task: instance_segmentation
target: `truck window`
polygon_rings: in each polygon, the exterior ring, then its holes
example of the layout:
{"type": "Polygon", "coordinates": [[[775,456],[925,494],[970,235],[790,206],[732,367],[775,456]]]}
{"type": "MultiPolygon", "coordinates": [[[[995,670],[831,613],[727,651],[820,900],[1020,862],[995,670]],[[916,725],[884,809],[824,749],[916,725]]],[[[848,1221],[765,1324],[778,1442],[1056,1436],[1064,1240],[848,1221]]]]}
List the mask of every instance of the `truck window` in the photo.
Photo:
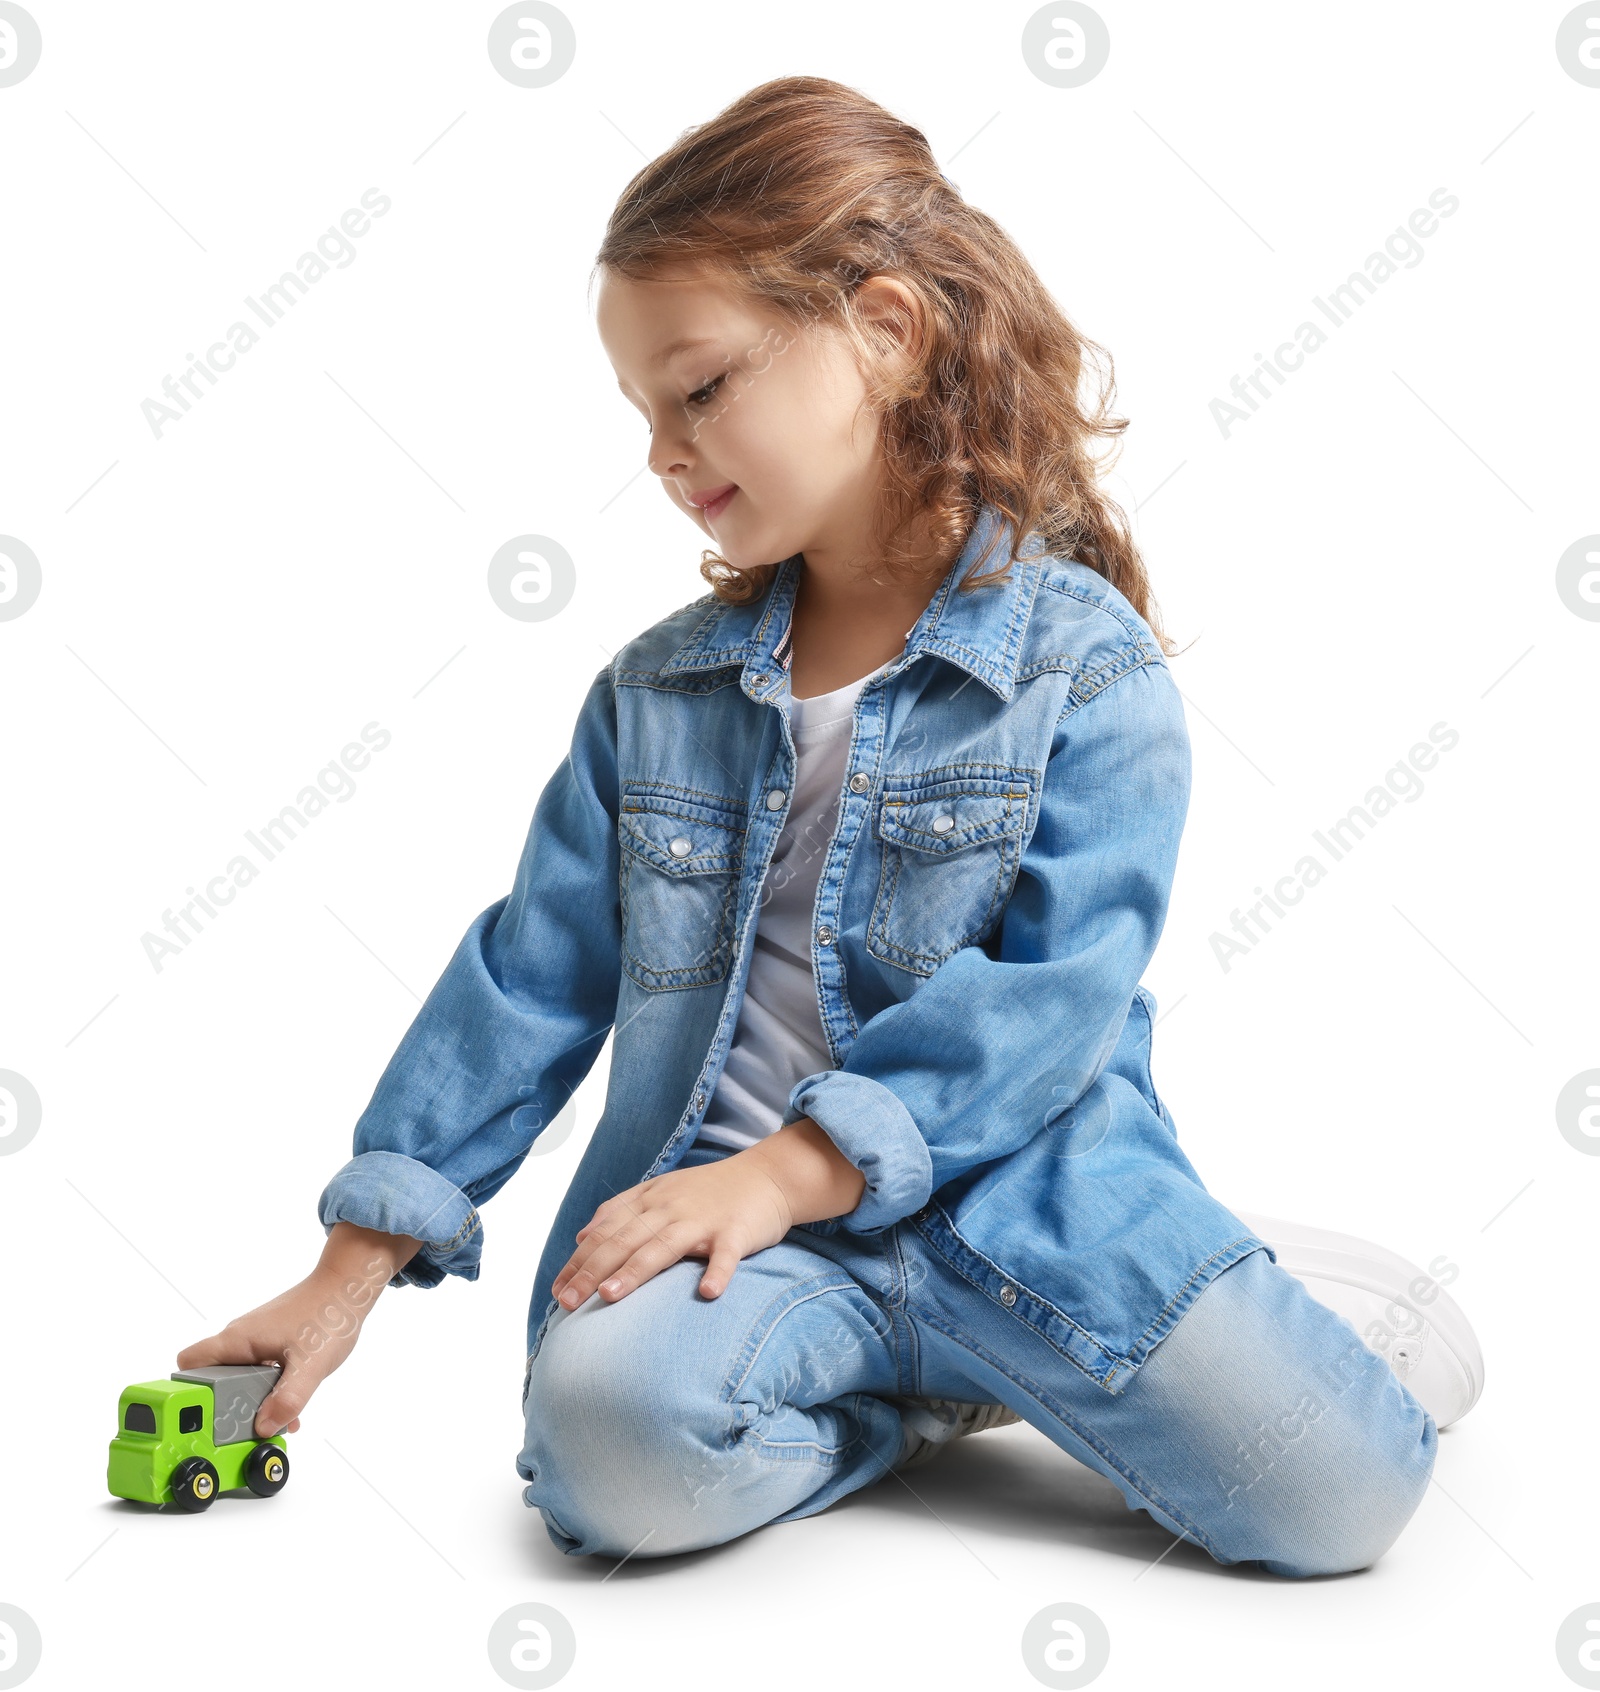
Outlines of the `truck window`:
{"type": "Polygon", "coordinates": [[[179,1414],[179,1433],[198,1433],[203,1427],[203,1407],[199,1405],[181,1407],[179,1414]]]}
{"type": "Polygon", "coordinates": [[[129,1403],[126,1410],[124,1427],[126,1431],[154,1434],[158,1431],[153,1407],[147,1404],[135,1401],[129,1403]]]}

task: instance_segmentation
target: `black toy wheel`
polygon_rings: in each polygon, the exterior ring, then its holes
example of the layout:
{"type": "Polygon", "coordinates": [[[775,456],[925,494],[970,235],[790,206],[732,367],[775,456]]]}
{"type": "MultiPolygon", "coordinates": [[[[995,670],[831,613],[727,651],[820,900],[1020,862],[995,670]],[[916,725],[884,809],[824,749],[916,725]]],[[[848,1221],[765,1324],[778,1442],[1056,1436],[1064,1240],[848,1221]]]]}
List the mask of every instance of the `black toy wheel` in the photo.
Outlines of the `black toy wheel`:
{"type": "Polygon", "coordinates": [[[245,1481],[250,1490],[258,1496],[269,1497],[281,1491],[289,1476],[289,1464],[286,1452],[280,1447],[269,1442],[263,1442],[255,1447],[248,1458],[245,1471],[245,1481]]]}
{"type": "Polygon", "coordinates": [[[218,1470],[207,1460],[200,1457],[191,1457],[181,1462],[173,1471],[170,1482],[174,1502],[187,1513],[198,1513],[204,1511],[214,1502],[220,1491],[218,1470]]]}

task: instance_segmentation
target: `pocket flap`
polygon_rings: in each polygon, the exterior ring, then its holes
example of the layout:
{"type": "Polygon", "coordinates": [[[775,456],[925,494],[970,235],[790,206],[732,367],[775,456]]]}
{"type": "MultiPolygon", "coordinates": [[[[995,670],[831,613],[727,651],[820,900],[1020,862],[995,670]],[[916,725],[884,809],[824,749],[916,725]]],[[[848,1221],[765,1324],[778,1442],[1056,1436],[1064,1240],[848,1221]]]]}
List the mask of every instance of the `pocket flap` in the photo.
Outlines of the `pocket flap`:
{"type": "Polygon", "coordinates": [[[879,812],[880,839],[930,854],[950,854],[980,842],[1001,838],[1020,832],[1027,825],[1029,790],[1020,783],[1010,787],[976,789],[945,782],[938,789],[885,794],[879,812]]]}
{"type": "Polygon", "coordinates": [[[620,843],[644,861],[669,874],[685,876],[729,871],[738,868],[742,851],[743,830],[680,812],[654,808],[639,801],[624,799],[619,815],[620,843]]]}

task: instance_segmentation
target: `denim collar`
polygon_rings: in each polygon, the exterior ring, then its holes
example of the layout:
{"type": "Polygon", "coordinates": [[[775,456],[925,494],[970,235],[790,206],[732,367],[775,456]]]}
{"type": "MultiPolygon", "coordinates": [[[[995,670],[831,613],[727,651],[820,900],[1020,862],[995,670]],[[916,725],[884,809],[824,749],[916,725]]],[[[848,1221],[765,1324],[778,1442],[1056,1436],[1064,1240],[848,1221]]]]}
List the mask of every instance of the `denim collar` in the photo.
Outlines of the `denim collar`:
{"type": "MultiPolygon", "coordinates": [[[[1004,702],[1011,698],[1027,623],[1041,573],[1017,566],[1048,551],[1042,537],[1032,534],[1006,578],[960,594],[954,589],[977,561],[992,531],[1004,531],[982,567],[988,574],[1006,557],[1013,527],[1009,519],[988,503],[982,505],[965,545],[910,632],[903,652],[892,664],[890,676],[925,652],[944,658],[983,683],[1004,702]]],[[[785,639],[802,566],[800,553],[782,561],[765,596],[746,605],[716,604],[687,640],[662,667],[663,676],[736,664],[742,665],[741,685],[750,698],[765,701],[785,690],[785,639]]]]}

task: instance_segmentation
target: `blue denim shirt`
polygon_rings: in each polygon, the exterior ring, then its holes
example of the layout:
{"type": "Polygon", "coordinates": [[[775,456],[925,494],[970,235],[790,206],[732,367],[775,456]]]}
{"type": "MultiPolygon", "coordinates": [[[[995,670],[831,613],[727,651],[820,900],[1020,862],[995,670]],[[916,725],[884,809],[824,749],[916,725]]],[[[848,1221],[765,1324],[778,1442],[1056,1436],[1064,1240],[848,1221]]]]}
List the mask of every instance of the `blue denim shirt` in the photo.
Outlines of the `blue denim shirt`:
{"type": "MultiPolygon", "coordinates": [[[[1031,535],[1005,581],[956,592],[996,528],[1009,548],[1011,524],[988,505],[894,661],[857,697],[838,814],[816,889],[812,953],[820,1019],[835,1064],[795,1084],[782,1120],[812,1117],[866,1179],[857,1208],[809,1227],[876,1235],[906,1218],[955,1269],[994,1300],[995,1322],[1023,1320],[1108,1391],[1118,1392],[1215,1274],[1264,1243],[1208,1193],[1182,1150],[1150,1072],[1153,997],[1139,984],[1163,926],[1189,793],[1190,750],[1179,694],[1152,631],[1108,580],[1031,535]]],[[[631,639],[589,685],[566,758],[540,794],[510,892],[474,919],[388,1064],[355,1128],[353,1154],[320,1195],[319,1215],[426,1241],[390,1284],[478,1277],[484,1204],[511,1177],[614,1035],[605,1109],[561,1202],[539,1264],[527,1321],[530,1354],[554,1306],[550,1286],[600,1202],[676,1165],[692,1142],[728,1051],[744,990],[767,866],[787,814],[795,760],[779,649],[803,564],[796,554],[757,602],[734,608],[707,594],[631,639]]]]}

